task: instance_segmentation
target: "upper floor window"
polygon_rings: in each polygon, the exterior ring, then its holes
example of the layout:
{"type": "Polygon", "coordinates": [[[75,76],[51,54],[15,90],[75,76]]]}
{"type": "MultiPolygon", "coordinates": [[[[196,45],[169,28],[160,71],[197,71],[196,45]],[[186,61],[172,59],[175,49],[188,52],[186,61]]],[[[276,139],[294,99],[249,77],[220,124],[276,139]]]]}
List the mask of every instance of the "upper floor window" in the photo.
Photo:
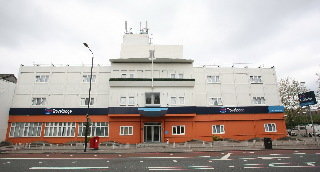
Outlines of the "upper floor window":
{"type": "Polygon", "coordinates": [[[215,97],[217,98],[209,98],[209,105],[218,106],[219,106],[223,105],[222,100],[220,97],[215,97]]]}
{"type": "MultiPolygon", "coordinates": [[[[88,105],[89,103],[89,98],[81,98],[81,105],[88,105]]],[[[94,98],[90,98],[90,105],[94,105],[94,98]]]]}
{"type": "Polygon", "coordinates": [[[36,75],[36,82],[39,83],[47,83],[49,78],[49,75],[36,75]]]}
{"type": "MultiPolygon", "coordinates": [[[[83,82],[85,83],[89,83],[90,81],[90,77],[91,75],[83,75],[83,82]]],[[[97,75],[92,75],[91,81],[91,82],[95,82],[96,76],[97,75]]]]}
{"type": "Polygon", "coordinates": [[[274,123],[267,123],[269,124],[264,124],[265,132],[276,132],[277,131],[276,128],[276,124],[274,123]]]}
{"type": "Polygon", "coordinates": [[[126,97],[120,97],[120,106],[125,106],[126,104],[126,97]]]}
{"type": "Polygon", "coordinates": [[[160,104],[160,93],[158,92],[154,92],[150,93],[145,93],[146,101],[146,105],[151,105],[160,104]]]}
{"type": "Polygon", "coordinates": [[[263,97],[253,97],[253,101],[252,99],[253,104],[265,104],[265,98],[263,97]]]}
{"type": "Polygon", "coordinates": [[[121,78],[126,78],[127,76],[127,74],[121,74],[121,78]]]}
{"type": "Polygon", "coordinates": [[[36,97],[32,98],[32,105],[46,105],[46,98],[42,97],[36,97]]]}
{"type": "Polygon", "coordinates": [[[133,106],[135,103],[135,98],[133,97],[129,97],[129,101],[128,104],[129,106],[133,106]]]}
{"type": "Polygon", "coordinates": [[[173,74],[169,75],[172,77],[170,78],[176,78],[183,79],[183,74],[179,73],[181,74],[173,74]]]}
{"type": "Polygon", "coordinates": [[[130,79],[131,78],[134,78],[134,74],[129,74],[130,79]]]}
{"type": "Polygon", "coordinates": [[[250,82],[253,83],[262,83],[262,81],[261,76],[250,76],[250,82]]]}
{"type": "Polygon", "coordinates": [[[178,104],[183,105],[184,103],[184,97],[171,97],[171,104],[174,105],[180,105],[178,104]]]}
{"type": "Polygon", "coordinates": [[[225,133],[224,126],[225,125],[212,125],[212,134],[224,134],[225,133]]]}
{"type": "Polygon", "coordinates": [[[219,83],[220,81],[220,77],[218,76],[207,76],[207,79],[208,83],[219,83]]]}
{"type": "Polygon", "coordinates": [[[172,134],[175,135],[185,135],[185,126],[184,125],[180,125],[178,126],[172,126],[172,134]]]}

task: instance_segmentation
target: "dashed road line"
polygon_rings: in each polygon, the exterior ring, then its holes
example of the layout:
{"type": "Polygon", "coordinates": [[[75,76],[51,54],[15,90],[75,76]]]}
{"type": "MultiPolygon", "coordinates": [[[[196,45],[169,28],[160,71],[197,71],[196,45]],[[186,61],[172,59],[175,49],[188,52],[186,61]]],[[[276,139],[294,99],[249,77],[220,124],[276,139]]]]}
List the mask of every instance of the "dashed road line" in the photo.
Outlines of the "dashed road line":
{"type": "Polygon", "coordinates": [[[109,167],[31,167],[28,169],[33,170],[78,170],[82,169],[80,170],[87,169],[109,169],[109,167]]]}

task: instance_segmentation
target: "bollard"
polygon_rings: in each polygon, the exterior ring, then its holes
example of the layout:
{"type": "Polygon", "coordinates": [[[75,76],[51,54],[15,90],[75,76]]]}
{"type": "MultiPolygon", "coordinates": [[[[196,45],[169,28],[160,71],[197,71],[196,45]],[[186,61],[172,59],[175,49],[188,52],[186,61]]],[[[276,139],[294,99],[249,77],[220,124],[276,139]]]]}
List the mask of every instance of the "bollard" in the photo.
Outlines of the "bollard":
{"type": "Polygon", "coordinates": [[[173,144],[173,148],[175,148],[175,141],[173,144]]]}
{"type": "Polygon", "coordinates": [[[112,149],[115,149],[115,144],[113,142],[112,149]]]}

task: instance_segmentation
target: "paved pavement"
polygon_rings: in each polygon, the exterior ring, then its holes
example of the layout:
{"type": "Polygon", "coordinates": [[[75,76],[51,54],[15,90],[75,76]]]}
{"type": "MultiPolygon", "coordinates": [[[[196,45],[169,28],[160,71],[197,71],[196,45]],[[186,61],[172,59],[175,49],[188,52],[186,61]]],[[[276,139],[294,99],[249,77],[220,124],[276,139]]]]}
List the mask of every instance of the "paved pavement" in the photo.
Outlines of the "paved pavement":
{"type": "MultiPolygon", "coordinates": [[[[263,141],[254,141],[244,141],[240,142],[224,141],[208,142],[198,141],[194,141],[182,143],[161,143],[141,144],[129,145],[131,144],[104,143],[100,144],[99,148],[100,149],[96,150],[89,148],[84,152],[84,145],[81,143],[67,144],[69,145],[61,144],[53,144],[31,143],[17,144],[9,146],[4,146],[0,147],[0,153],[12,154],[26,154],[53,153],[81,153],[93,153],[95,154],[100,153],[104,154],[113,153],[144,153],[165,152],[169,153],[190,152],[216,152],[223,151],[242,150],[246,151],[255,150],[265,150],[263,141]]],[[[272,142],[273,149],[278,150],[301,150],[305,149],[320,150],[320,144],[319,137],[317,141],[313,138],[293,138],[286,140],[276,140],[272,142]]]]}

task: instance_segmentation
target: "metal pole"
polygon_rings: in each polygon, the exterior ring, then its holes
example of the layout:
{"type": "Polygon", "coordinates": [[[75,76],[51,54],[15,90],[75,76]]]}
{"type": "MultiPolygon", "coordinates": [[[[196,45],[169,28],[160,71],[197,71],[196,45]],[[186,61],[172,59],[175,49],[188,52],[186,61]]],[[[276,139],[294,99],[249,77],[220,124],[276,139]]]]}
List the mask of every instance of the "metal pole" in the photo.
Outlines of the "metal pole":
{"type": "Polygon", "coordinates": [[[89,93],[88,99],[88,103],[86,117],[86,123],[85,127],[86,125],[85,132],[85,142],[84,151],[85,153],[87,149],[87,145],[88,141],[87,138],[88,138],[89,122],[89,112],[91,100],[91,93],[92,77],[93,65],[94,55],[92,51],[89,47],[88,44],[84,43],[83,43],[89,50],[91,52],[92,56],[91,62],[90,77],[89,93]]]}
{"type": "Polygon", "coordinates": [[[315,141],[317,141],[317,137],[315,133],[314,123],[313,122],[313,118],[311,114],[311,109],[310,105],[308,106],[309,112],[309,113],[312,125],[313,136],[315,137],[315,141]]]}

